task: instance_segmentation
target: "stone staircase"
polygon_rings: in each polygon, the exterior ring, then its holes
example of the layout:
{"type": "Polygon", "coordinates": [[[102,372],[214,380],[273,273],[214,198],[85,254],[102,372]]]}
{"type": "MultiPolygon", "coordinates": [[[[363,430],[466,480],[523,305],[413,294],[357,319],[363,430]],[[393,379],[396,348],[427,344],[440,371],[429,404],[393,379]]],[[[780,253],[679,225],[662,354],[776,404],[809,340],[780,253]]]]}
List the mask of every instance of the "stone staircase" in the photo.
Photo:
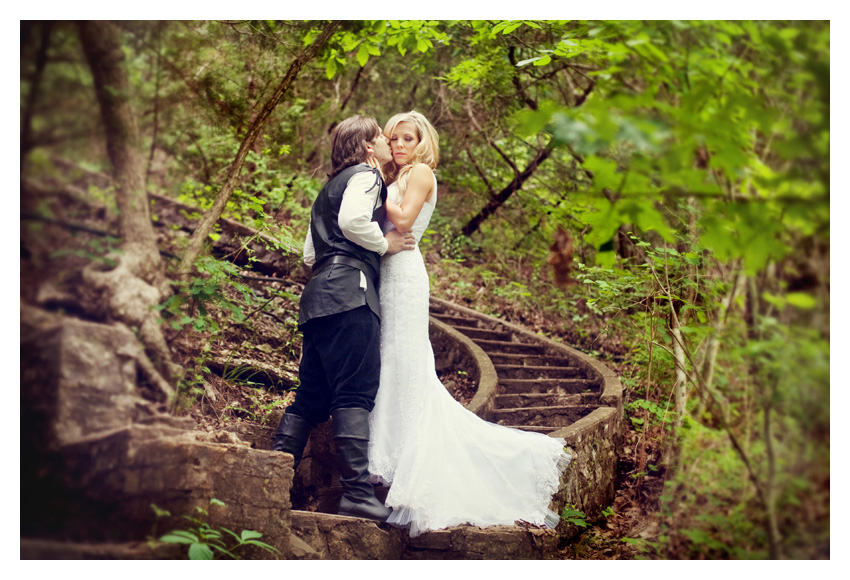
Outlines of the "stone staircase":
{"type": "MultiPolygon", "coordinates": [[[[431,337],[438,368],[462,370],[479,383],[476,395],[466,407],[483,418],[502,425],[564,438],[574,458],[550,507],[559,513],[567,504],[593,517],[613,501],[616,457],[622,411],[621,385],[611,371],[585,354],[511,324],[433,297],[431,301],[431,337]]],[[[333,515],[341,493],[333,459],[328,425],[315,429],[293,486],[292,533],[299,541],[313,548],[302,555],[308,559],[544,559],[557,557],[560,542],[579,530],[563,521],[556,531],[518,525],[482,528],[462,526],[425,533],[417,538],[409,538],[407,532],[365,520],[333,515]],[[307,496],[313,499],[309,511],[304,503],[307,496]]]]}
{"type": "MultiPolygon", "coordinates": [[[[269,451],[278,416],[267,426],[240,424],[229,432],[201,433],[175,419],[148,409],[136,393],[136,370],[118,355],[108,356],[100,345],[114,343],[125,334],[110,326],[81,322],[22,307],[22,428],[22,495],[21,559],[185,558],[168,545],[143,543],[152,523],[151,502],[172,512],[167,529],[181,525],[178,514],[188,514],[217,497],[227,505],[216,509],[216,523],[232,529],[256,529],[288,559],[557,559],[560,544],[580,530],[562,520],[556,531],[524,525],[487,527],[459,526],[410,538],[407,531],[368,520],[335,515],[340,493],[329,422],[313,430],[297,473],[292,471],[292,456],[269,451]],[[83,402],[97,402],[96,413],[83,402]]],[[[488,421],[564,439],[573,458],[549,507],[558,513],[566,506],[584,511],[591,520],[613,501],[622,412],[622,389],[616,375],[592,357],[520,327],[432,297],[430,332],[438,373],[464,372],[478,387],[467,408],[488,421]]]]}
{"type": "Polygon", "coordinates": [[[488,413],[487,419],[498,424],[514,428],[550,434],[569,426],[601,406],[601,381],[564,352],[554,352],[526,331],[518,331],[494,319],[488,320],[478,316],[464,315],[449,304],[435,300],[432,304],[432,317],[445,323],[469,338],[483,350],[493,364],[498,378],[499,389],[494,398],[493,410],[488,413]]]}

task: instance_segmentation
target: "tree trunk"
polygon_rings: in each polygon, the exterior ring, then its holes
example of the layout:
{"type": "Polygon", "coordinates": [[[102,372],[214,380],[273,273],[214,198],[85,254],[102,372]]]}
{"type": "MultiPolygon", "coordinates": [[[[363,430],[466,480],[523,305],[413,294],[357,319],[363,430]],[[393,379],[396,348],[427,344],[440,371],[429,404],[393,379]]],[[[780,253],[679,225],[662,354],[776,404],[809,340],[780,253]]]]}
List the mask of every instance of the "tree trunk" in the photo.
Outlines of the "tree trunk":
{"type": "MultiPolygon", "coordinates": [[[[32,119],[35,103],[37,98],[44,69],[47,62],[47,54],[49,47],[52,22],[46,21],[41,24],[41,35],[38,53],[36,59],[36,67],[30,79],[29,88],[24,109],[22,115],[22,122],[20,148],[20,169],[22,175],[28,154],[33,147],[32,138],[32,119]]],[[[25,22],[21,23],[23,39],[24,27],[33,25],[25,22]]]]}
{"type": "Polygon", "coordinates": [[[533,174],[539,165],[549,157],[554,149],[554,145],[550,142],[547,146],[539,150],[536,156],[531,160],[526,168],[520,173],[503,189],[496,194],[492,195],[482,210],[475,216],[462,228],[461,233],[468,237],[478,230],[481,224],[501,207],[533,174]]]}
{"type": "Polygon", "coordinates": [[[254,120],[241,144],[236,156],[230,167],[227,177],[212,207],[205,213],[192,236],[178,270],[181,275],[187,274],[202,250],[204,244],[214,225],[221,215],[237,183],[247,155],[260,132],[266,120],[278,104],[304,65],[316,55],[340,25],[341,21],[332,21],[325,28],[319,37],[293,61],[287,73],[274,93],[254,120]]]}
{"type": "MultiPolygon", "coordinates": [[[[734,307],[735,296],[739,288],[746,284],[746,275],[737,269],[732,272],[731,288],[729,292],[720,302],[717,308],[713,325],[712,332],[707,339],[704,356],[698,364],[699,371],[704,388],[720,403],[726,420],[730,421],[728,402],[713,388],[713,379],[717,356],[719,352],[720,342],[730,310],[734,307]]],[[[706,405],[706,398],[700,398],[696,415],[701,415],[706,405]]]]}
{"type": "Polygon", "coordinates": [[[91,264],[82,271],[83,283],[79,289],[83,308],[92,314],[107,320],[122,323],[137,330],[155,366],[146,368],[145,372],[152,383],[161,385],[163,392],[170,397],[175,393],[156,372],[172,377],[180,369],[171,363],[170,352],[157,322],[157,314],[151,309],[170,291],[156,242],[145,184],[145,165],[136,117],[130,102],[130,88],[123,52],[115,25],[106,21],[84,21],[78,23],[81,42],[93,76],[93,84],[100,106],[108,154],[113,166],[121,237],[121,252],[111,256],[117,266],[108,270],[97,264],[91,264]]]}
{"type": "Polygon", "coordinates": [[[767,475],[765,485],[765,504],[767,522],[769,546],[769,559],[776,560],[780,558],[780,536],[776,503],[775,475],[776,471],[776,462],[773,438],[771,414],[773,404],[772,400],[776,392],[776,385],[774,384],[772,391],[764,408],[764,440],[766,447],[768,462],[767,475]]]}
{"type": "Polygon", "coordinates": [[[137,120],[130,101],[130,88],[123,52],[115,25],[106,21],[86,21],[78,23],[80,37],[94,80],[94,87],[100,107],[106,136],[107,151],[113,166],[117,187],[116,198],[119,214],[119,225],[123,243],[123,250],[138,254],[135,275],[163,290],[164,275],[150,216],[149,204],[145,186],[145,166],[137,120]]]}

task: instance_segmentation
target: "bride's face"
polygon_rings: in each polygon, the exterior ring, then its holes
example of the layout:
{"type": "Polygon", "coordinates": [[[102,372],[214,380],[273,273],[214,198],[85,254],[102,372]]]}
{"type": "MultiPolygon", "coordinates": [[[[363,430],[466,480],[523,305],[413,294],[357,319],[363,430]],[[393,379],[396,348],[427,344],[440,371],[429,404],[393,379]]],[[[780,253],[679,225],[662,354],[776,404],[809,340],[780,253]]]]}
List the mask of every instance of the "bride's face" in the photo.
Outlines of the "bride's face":
{"type": "Polygon", "coordinates": [[[415,125],[410,122],[405,121],[397,124],[393,131],[390,139],[390,143],[393,155],[393,159],[398,166],[402,166],[412,161],[413,151],[420,142],[417,133],[415,125]]]}

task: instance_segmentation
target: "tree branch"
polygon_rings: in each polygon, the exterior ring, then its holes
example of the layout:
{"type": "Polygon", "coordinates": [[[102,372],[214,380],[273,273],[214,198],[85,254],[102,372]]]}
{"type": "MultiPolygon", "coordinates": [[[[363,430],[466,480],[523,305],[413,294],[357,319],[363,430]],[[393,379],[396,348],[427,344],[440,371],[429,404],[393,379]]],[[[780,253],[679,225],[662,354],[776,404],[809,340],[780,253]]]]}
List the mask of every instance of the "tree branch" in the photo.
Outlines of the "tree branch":
{"type": "Polygon", "coordinates": [[[489,181],[470,150],[469,145],[465,146],[465,150],[473,166],[487,187],[488,193],[493,194],[493,189],[489,181]]]}
{"type": "Polygon", "coordinates": [[[181,275],[187,274],[199,255],[212,228],[221,215],[235,187],[246,158],[265,122],[296,78],[302,67],[318,53],[340,25],[341,21],[332,21],[325,28],[319,37],[293,61],[287,73],[270,99],[259,113],[249,129],[231,166],[226,179],[213,205],[203,217],[191,238],[178,270],[181,275]]]}
{"type": "Polygon", "coordinates": [[[513,66],[512,71],[512,81],[516,89],[518,95],[531,109],[536,111],[538,108],[537,102],[529,97],[522,85],[518,72],[517,63],[515,56],[515,46],[510,46],[508,52],[508,57],[511,64],[513,66]]]}
{"type": "Polygon", "coordinates": [[[521,173],[517,174],[511,182],[497,194],[491,196],[484,208],[465,225],[462,230],[462,234],[468,237],[472,235],[488,217],[497,211],[513,193],[519,190],[522,186],[533,174],[539,165],[549,157],[554,149],[554,144],[551,142],[538,151],[536,156],[530,161],[528,165],[521,173]]]}

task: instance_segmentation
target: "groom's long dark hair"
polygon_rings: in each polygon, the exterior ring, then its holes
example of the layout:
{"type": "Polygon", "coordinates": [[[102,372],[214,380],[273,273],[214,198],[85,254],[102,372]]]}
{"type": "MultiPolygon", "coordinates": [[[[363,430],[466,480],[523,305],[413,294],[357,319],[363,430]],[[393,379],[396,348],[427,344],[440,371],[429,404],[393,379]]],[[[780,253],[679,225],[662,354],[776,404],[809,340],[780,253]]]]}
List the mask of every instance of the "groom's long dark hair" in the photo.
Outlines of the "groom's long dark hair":
{"type": "Polygon", "coordinates": [[[331,156],[332,170],[327,177],[332,178],[348,167],[365,161],[367,156],[366,143],[374,141],[382,132],[375,118],[355,115],[340,122],[333,130],[331,134],[331,156]]]}

